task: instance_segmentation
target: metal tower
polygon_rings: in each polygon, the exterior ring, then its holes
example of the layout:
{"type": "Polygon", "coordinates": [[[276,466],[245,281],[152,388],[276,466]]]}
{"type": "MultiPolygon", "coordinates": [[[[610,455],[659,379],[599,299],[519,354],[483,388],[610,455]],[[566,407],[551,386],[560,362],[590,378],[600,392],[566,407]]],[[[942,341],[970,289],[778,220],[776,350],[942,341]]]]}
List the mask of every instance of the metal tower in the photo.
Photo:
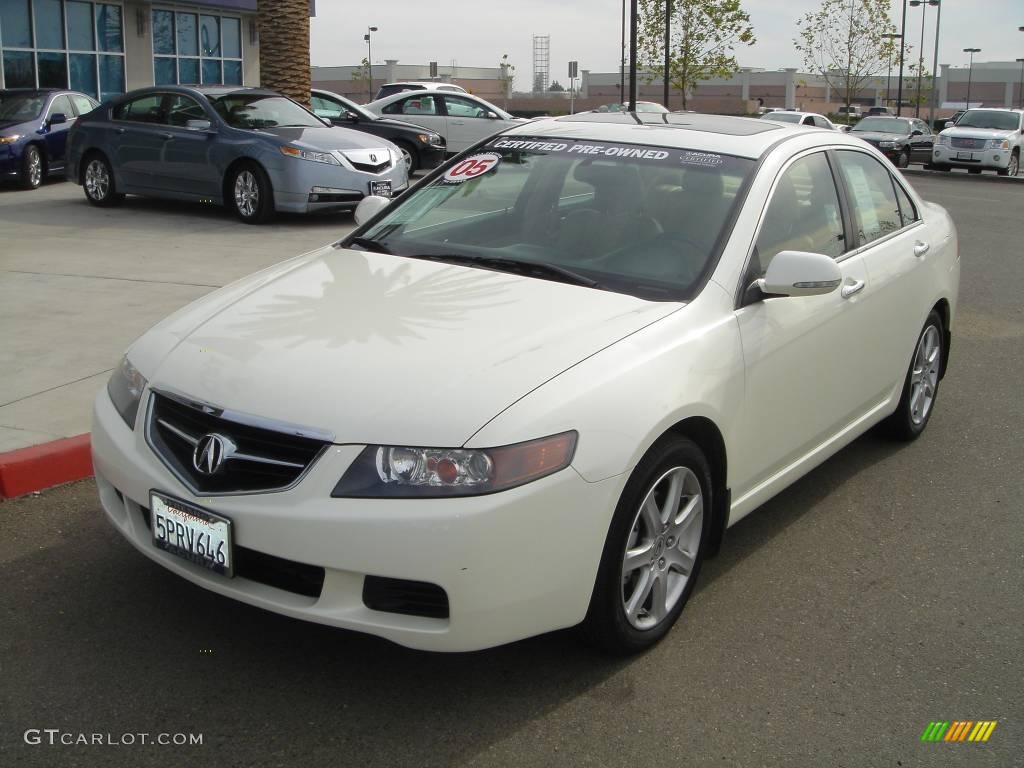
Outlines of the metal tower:
{"type": "Polygon", "coordinates": [[[533,37],[533,71],[532,92],[537,93],[546,92],[550,84],[550,35],[535,35],[533,37]]]}

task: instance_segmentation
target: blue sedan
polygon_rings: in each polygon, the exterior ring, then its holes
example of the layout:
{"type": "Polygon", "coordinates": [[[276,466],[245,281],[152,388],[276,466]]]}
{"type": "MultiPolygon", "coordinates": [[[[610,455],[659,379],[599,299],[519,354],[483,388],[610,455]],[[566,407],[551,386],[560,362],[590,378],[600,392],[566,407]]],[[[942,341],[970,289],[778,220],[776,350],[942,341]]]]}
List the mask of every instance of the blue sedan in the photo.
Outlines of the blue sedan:
{"type": "Polygon", "coordinates": [[[196,87],[163,86],[140,89],[103,105],[75,125],[68,140],[67,178],[83,185],[87,201],[100,207],[119,203],[126,193],[223,204],[246,223],[265,223],[278,211],[301,213],[352,208],[367,195],[390,197],[408,186],[408,174],[400,150],[385,139],[331,125],[292,100],[269,90],[223,86],[196,87]]]}
{"type": "Polygon", "coordinates": [[[83,93],[53,89],[30,90],[26,89],[0,90],[0,179],[16,179],[25,189],[36,189],[48,174],[63,171],[65,163],[65,148],[68,130],[79,116],[89,113],[97,106],[97,102],[83,93]]]}

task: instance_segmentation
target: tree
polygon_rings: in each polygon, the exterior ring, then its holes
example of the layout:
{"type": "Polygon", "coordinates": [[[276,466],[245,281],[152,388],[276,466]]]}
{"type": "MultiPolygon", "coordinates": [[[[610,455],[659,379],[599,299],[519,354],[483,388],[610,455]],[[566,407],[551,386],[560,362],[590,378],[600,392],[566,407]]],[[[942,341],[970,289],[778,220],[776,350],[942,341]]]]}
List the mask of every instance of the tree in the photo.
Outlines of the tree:
{"type": "Polygon", "coordinates": [[[549,85],[548,90],[550,92],[555,92],[562,93],[567,90],[556,80],[549,85]]]}
{"type": "MultiPolygon", "coordinates": [[[[737,45],[753,45],[756,41],[748,13],[742,9],[741,0],[672,0],[669,75],[670,86],[681,92],[683,109],[687,107],[687,99],[699,82],[716,77],[728,77],[738,71],[739,66],[733,52],[737,45]]],[[[664,78],[665,42],[664,37],[666,0],[641,0],[638,44],[639,62],[646,68],[648,83],[664,78]]]]}
{"type": "Polygon", "coordinates": [[[309,105],[311,84],[310,61],[309,0],[258,0],[260,78],[262,86],[282,93],[305,105],[309,105]]]}
{"type": "Polygon", "coordinates": [[[502,86],[502,91],[505,103],[506,111],[508,107],[508,99],[510,98],[515,75],[515,66],[511,64],[507,53],[502,56],[502,58],[499,64],[499,80],[502,86]]]}
{"type": "Polygon", "coordinates": [[[824,0],[817,12],[809,12],[798,21],[799,35],[794,41],[795,47],[802,55],[806,67],[823,78],[831,88],[842,94],[847,108],[855,96],[874,78],[885,75],[890,62],[898,57],[898,46],[893,39],[884,36],[895,31],[890,19],[890,0],[824,0]]]}
{"type": "Polygon", "coordinates": [[[363,57],[359,66],[354,68],[352,72],[352,80],[354,85],[358,85],[359,93],[369,93],[372,100],[372,82],[370,76],[371,70],[368,58],[363,57]]]}

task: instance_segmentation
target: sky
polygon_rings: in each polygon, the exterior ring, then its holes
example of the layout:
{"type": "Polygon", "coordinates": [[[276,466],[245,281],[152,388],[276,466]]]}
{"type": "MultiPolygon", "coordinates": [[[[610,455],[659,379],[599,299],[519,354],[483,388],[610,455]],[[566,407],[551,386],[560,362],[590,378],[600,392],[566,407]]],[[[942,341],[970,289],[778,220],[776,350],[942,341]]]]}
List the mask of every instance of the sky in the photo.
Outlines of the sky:
{"type": "MultiPolygon", "coordinates": [[[[577,59],[580,68],[598,72],[617,71],[619,61],[621,0],[448,0],[425,4],[420,0],[317,0],[317,17],[311,20],[311,62],[316,66],[355,65],[367,54],[363,36],[368,25],[380,28],[372,37],[374,64],[397,58],[400,63],[421,64],[437,60],[441,65],[496,66],[505,52],[516,67],[516,88],[528,88],[532,75],[532,34],[550,34],[551,78],[565,83],[568,60],[577,59]]],[[[969,56],[961,51],[966,47],[982,48],[975,61],[1011,61],[1024,56],[1024,4],[1024,0],[943,0],[940,35],[939,62],[966,67],[969,56]]],[[[793,46],[799,16],[819,8],[822,0],[743,0],[759,42],[736,51],[740,65],[770,69],[804,66],[793,46]]],[[[907,39],[916,47],[920,45],[922,7],[907,9],[907,39]]],[[[935,8],[927,7],[924,48],[929,69],[934,44],[935,8]]],[[[893,0],[893,20],[900,26],[900,0],[893,0]]]]}

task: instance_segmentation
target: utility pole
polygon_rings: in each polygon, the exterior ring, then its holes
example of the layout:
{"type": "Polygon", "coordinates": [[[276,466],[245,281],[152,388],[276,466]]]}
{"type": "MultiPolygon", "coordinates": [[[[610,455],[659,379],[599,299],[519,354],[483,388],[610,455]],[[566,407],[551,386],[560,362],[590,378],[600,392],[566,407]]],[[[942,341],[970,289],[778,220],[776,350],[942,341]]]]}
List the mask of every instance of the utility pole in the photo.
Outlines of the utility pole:
{"type": "Polygon", "coordinates": [[[626,0],[622,0],[621,25],[621,40],[620,51],[621,55],[620,62],[620,104],[625,103],[625,82],[626,54],[626,0]]]}
{"type": "Polygon", "coordinates": [[[636,108],[637,94],[637,49],[638,27],[638,0],[631,0],[630,13],[630,47],[629,100],[628,111],[634,112],[636,108]]]}
{"type": "Polygon", "coordinates": [[[665,16],[664,49],[663,106],[669,110],[670,88],[671,37],[671,28],[672,0],[666,0],[665,16]]]}
{"type": "Polygon", "coordinates": [[[906,24],[906,17],[907,9],[906,0],[903,0],[902,17],[900,39],[899,75],[898,82],[897,105],[897,116],[901,116],[902,112],[903,81],[904,63],[906,24]]]}

